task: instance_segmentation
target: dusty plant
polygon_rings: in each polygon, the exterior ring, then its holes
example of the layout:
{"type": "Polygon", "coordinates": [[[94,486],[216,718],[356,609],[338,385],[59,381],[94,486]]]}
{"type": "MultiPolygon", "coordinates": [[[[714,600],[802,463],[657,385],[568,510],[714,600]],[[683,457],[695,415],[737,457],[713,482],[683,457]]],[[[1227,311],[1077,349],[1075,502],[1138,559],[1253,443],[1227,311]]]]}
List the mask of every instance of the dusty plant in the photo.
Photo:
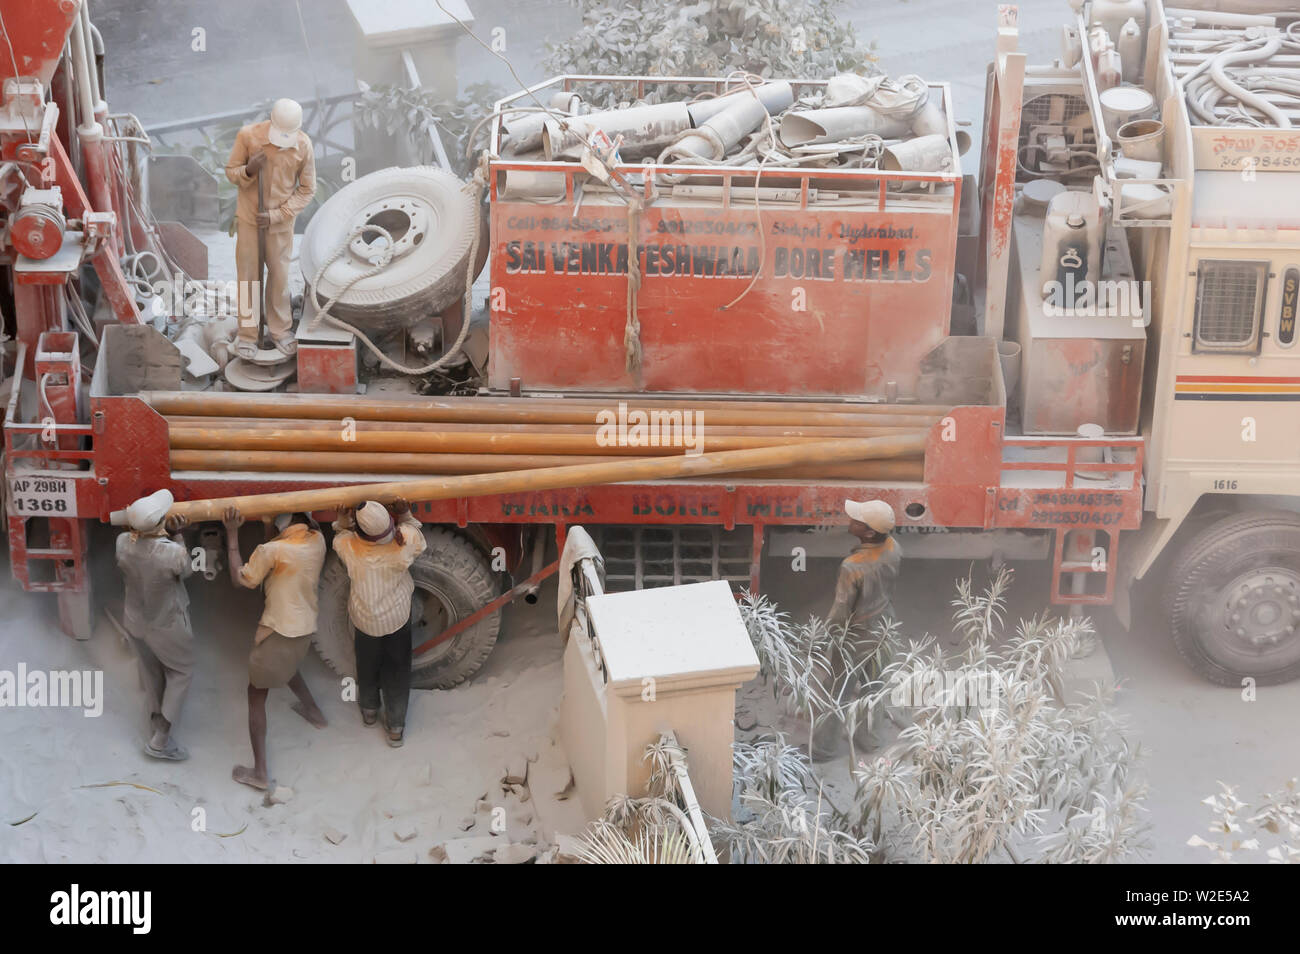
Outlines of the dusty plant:
{"type": "Polygon", "coordinates": [[[1043,616],[1021,621],[1009,637],[1005,631],[1005,596],[1012,578],[1005,569],[980,593],[967,580],[959,585],[952,622],[962,641],[960,655],[948,659],[934,640],[922,638],[884,667],[870,704],[882,707],[897,699],[899,687],[928,687],[929,694],[907,696],[911,721],[882,755],[855,771],[857,787],[855,831],[869,832],[881,851],[926,861],[974,863],[1000,859],[1112,863],[1144,850],[1146,829],[1141,817],[1145,790],[1133,773],[1140,754],[1123,733],[1123,725],[1103,692],[1074,703],[1064,702],[1063,666],[1092,626],[1084,619],[1053,620],[1043,616]]]}
{"type": "MultiPolygon", "coordinates": [[[[872,73],[874,53],[860,41],[852,24],[838,18],[842,0],[704,0],[694,3],[670,0],[579,0],[584,22],[573,38],[551,46],[546,66],[551,73],[704,76],[722,76],[737,71],[767,77],[825,78],[840,72],[872,73]]],[[[606,87],[585,91],[588,101],[606,107],[629,95],[630,87],[606,87]]],[[[647,99],[675,92],[661,89],[648,91],[647,99]]]]}
{"type": "Polygon", "coordinates": [[[393,136],[404,136],[409,141],[417,163],[433,163],[436,157],[430,136],[435,130],[440,136],[448,159],[457,175],[465,178],[473,171],[475,144],[481,145],[485,121],[493,112],[495,102],[503,93],[493,84],[480,82],[468,85],[455,101],[442,100],[431,89],[359,83],[361,90],[355,106],[359,125],[393,136]]]}
{"type": "Polygon", "coordinates": [[[1213,811],[1209,831],[1216,836],[1213,842],[1195,834],[1187,842],[1188,846],[1205,848],[1212,852],[1219,863],[1236,863],[1240,852],[1262,852],[1269,863],[1300,863],[1300,849],[1294,846],[1300,839],[1300,791],[1297,787],[1298,780],[1292,777],[1281,791],[1263,794],[1255,806],[1249,806],[1236,795],[1238,787],[1219,781],[1221,792],[1202,800],[1213,811]],[[1264,847],[1260,836],[1286,836],[1276,844],[1264,847]]]}
{"type": "Polygon", "coordinates": [[[842,818],[825,798],[806,756],[779,736],[773,740],[736,744],[733,753],[734,782],[737,805],[734,820],[709,819],[711,837],[731,863],[782,864],[806,864],[869,863],[874,848],[871,841],[844,827],[842,818]]]}
{"type": "Polygon", "coordinates": [[[867,633],[849,626],[832,624],[814,615],[796,625],[766,597],[745,591],[740,602],[741,615],[759,659],[761,674],[786,712],[808,719],[808,747],[811,752],[813,736],[823,723],[832,720],[843,723],[850,740],[850,762],[857,761],[853,738],[859,725],[872,719],[875,692],[880,688],[879,675],[898,649],[901,627],[894,619],[876,622],[867,633]]]}
{"type": "Polygon", "coordinates": [[[680,780],[686,756],[685,751],[670,738],[665,736],[646,748],[644,758],[652,764],[647,796],[615,795],[607,803],[603,817],[591,825],[579,839],[577,855],[585,863],[612,864],[635,863],[671,864],[704,864],[707,852],[701,840],[705,836],[689,819],[680,780]]]}
{"type": "Polygon", "coordinates": [[[603,819],[595,822],[579,843],[576,854],[581,861],[588,864],[692,864],[693,847],[683,832],[666,827],[641,826],[631,833],[626,829],[603,819]]]}
{"type": "Polygon", "coordinates": [[[818,784],[810,762],[798,748],[787,744],[783,736],[778,735],[775,740],[765,740],[757,742],[736,742],[733,746],[733,760],[734,778],[742,791],[753,791],[775,802],[780,792],[787,790],[814,791],[818,784]]]}

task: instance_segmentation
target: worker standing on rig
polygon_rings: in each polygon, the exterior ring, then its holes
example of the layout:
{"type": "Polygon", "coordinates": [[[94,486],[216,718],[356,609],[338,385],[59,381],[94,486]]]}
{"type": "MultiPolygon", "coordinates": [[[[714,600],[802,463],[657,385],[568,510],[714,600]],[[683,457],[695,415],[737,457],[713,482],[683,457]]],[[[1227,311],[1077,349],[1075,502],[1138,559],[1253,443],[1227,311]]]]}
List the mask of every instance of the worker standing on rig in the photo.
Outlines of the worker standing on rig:
{"type": "Polygon", "coordinates": [[[419,521],[410,512],[409,503],[399,498],[388,508],[376,501],[368,501],[358,510],[342,509],[334,525],[333,547],[347,570],[350,580],[349,615],[355,631],[354,639],[359,705],[364,725],[375,723],[382,700],[388,744],[395,747],[402,745],[409,695],[412,652],[411,606],[414,584],[409,568],[427,546],[419,521]]]}
{"type": "MultiPolygon", "coordinates": [[[[849,530],[861,543],[842,561],[836,586],[835,598],[827,620],[832,627],[849,627],[843,650],[832,652],[830,685],[837,687],[850,671],[862,666],[863,660],[855,658],[850,646],[864,642],[876,620],[893,617],[892,598],[902,554],[901,548],[891,534],[897,522],[892,506],[880,500],[864,501],[845,500],[845,513],[850,519],[849,530]]],[[[827,716],[814,731],[812,754],[814,761],[824,761],[834,757],[844,730],[843,721],[836,716],[827,716]]],[[[855,742],[864,749],[870,746],[868,722],[863,719],[855,733],[855,742]]],[[[879,672],[862,672],[854,678],[869,681],[878,677],[879,672]]]]}
{"type": "Polygon", "coordinates": [[[257,357],[261,304],[264,300],[266,328],[276,349],[287,357],[297,352],[292,328],[288,282],[295,218],[310,203],[317,189],[312,142],[302,130],[302,107],[291,99],[276,100],[269,120],[241,127],[224,170],[228,179],[238,187],[236,210],[237,233],[236,266],[240,292],[238,300],[239,319],[234,349],[241,359],[257,357]],[[264,296],[261,292],[263,258],[266,270],[264,296]]]}
{"type": "Polygon", "coordinates": [[[125,583],[124,627],[137,658],[147,704],[151,734],[143,750],[154,759],[186,760],[189,754],[177,744],[171,733],[178,721],[192,680],[194,661],[194,640],[189,613],[189,598],[184,581],[192,572],[192,564],[180,532],[189,521],[184,516],[166,517],[175,499],[169,491],[162,490],[134,502],[124,513],[129,530],[119,535],[116,542],[116,561],[123,574],[125,583]]]}
{"type": "Polygon", "coordinates": [[[307,513],[282,514],[273,521],[278,535],[256,547],[247,564],[242,562],[237,533],[245,518],[233,507],[224,513],[229,571],[233,584],[248,588],[265,587],[265,606],[255,633],[249,659],[248,708],[249,733],[254,759],[253,767],[236,766],[231,773],[234,780],[263,791],[269,786],[266,747],[266,703],[270,688],[288,687],[299,700],[292,708],[316,728],[325,728],[326,720],[299,671],[317,624],[317,588],[326,553],[324,536],[307,513]]]}

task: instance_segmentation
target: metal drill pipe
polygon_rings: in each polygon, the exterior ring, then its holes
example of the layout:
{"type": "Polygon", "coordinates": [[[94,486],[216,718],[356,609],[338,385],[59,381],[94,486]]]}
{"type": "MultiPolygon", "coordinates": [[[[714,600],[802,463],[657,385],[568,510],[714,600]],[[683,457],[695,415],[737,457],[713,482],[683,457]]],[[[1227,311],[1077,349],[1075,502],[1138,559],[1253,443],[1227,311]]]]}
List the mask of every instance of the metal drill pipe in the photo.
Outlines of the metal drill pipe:
{"type": "MultiPolygon", "coordinates": [[[[595,434],[596,424],[531,424],[356,421],[355,433],[383,433],[397,431],[424,433],[479,433],[489,429],[492,433],[563,434],[595,434]]],[[[916,425],[818,426],[712,425],[705,423],[706,436],[801,437],[819,438],[888,436],[895,433],[916,431],[922,429],[916,425]]],[[[166,417],[170,431],[180,428],[199,428],[262,431],[272,429],[301,430],[319,430],[327,426],[323,419],[257,418],[234,418],[182,415],[166,417]]]]}
{"type": "MultiPolygon", "coordinates": [[[[346,418],[357,420],[444,422],[597,424],[592,408],[571,405],[539,407],[532,401],[516,401],[512,407],[499,408],[486,401],[448,406],[445,402],[383,401],[352,399],[346,403],[322,400],[318,396],[280,395],[274,400],[237,398],[232,395],[204,393],[202,402],[194,400],[198,395],[171,392],[148,396],[151,405],[162,414],[210,414],[222,416],[315,418],[336,421],[346,418]]],[[[706,425],[735,425],[842,426],[894,424],[922,427],[937,422],[941,416],[930,414],[848,412],[844,413],[750,410],[710,410],[705,419],[706,425]]],[[[629,411],[638,409],[629,404],[629,411]]]]}
{"type": "Polygon", "coordinates": [[[339,428],[295,429],[273,429],[178,427],[169,431],[170,447],[175,450],[249,450],[286,451],[385,452],[493,455],[555,455],[578,454],[597,456],[664,456],[709,450],[722,451],[818,442],[819,437],[751,436],[717,436],[704,432],[693,435],[692,449],[680,443],[661,446],[616,445],[603,442],[597,434],[496,433],[491,431],[444,433],[433,431],[353,431],[339,428]]]}
{"type": "MultiPolygon", "coordinates": [[[[322,473],[341,475],[459,475],[508,472],[567,465],[615,462],[623,460],[616,457],[570,456],[379,453],[352,454],[331,452],[296,452],[288,461],[283,453],[263,451],[218,451],[176,450],[171,453],[172,470],[189,472],[322,473]]],[[[923,460],[910,458],[869,461],[782,468],[751,473],[754,479],[788,480],[921,480],[923,473],[923,460]]]]}
{"type": "Polygon", "coordinates": [[[238,449],[172,449],[170,456],[173,471],[220,471],[270,473],[292,473],[467,475],[583,464],[616,462],[624,458],[613,456],[503,454],[372,452],[353,453],[329,451],[305,451],[288,454],[278,451],[238,449]]]}
{"type": "Polygon", "coordinates": [[[810,444],[658,458],[636,458],[606,463],[573,465],[503,473],[453,477],[441,477],[177,502],[168,514],[188,517],[191,522],[219,519],[225,510],[235,506],[249,518],[290,512],[327,510],[360,505],[371,498],[385,504],[402,497],[416,502],[600,485],[611,483],[697,477],[796,466],[812,460],[824,463],[914,457],[923,454],[927,438],[916,435],[857,439],[841,439],[810,444]]]}
{"type": "Polygon", "coordinates": [[[266,406],[283,411],[282,417],[298,416],[290,409],[305,405],[328,405],[330,416],[345,416],[350,408],[361,406],[377,406],[396,409],[433,409],[494,408],[512,411],[521,408],[589,408],[593,410],[616,410],[620,401],[632,409],[772,410],[776,411],[805,410],[828,413],[889,414],[899,413],[939,417],[951,411],[952,405],[887,404],[847,401],[774,400],[759,398],[722,399],[655,395],[599,395],[509,398],[490,396],[455,397],[402,396],[391,398],[363,398],[347,395],[276,394],[273,398],[260,393],[156,391],[142,394],[160,413],[238,416],[247,415],[246,408],[266,406]],[[182,403],[197,410],[169,409],[182,403]],[[209,410],[234,406],[235,410],[209,410]]]}

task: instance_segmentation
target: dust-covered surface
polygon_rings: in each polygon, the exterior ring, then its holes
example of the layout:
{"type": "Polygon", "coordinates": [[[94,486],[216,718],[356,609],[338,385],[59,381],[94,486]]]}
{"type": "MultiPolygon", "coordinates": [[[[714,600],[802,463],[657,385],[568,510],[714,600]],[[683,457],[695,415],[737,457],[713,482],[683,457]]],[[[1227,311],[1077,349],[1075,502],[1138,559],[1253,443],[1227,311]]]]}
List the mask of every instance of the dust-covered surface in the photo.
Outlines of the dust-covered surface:
{"type": "MultiPolygon", "coordinates": [[[[86,718],[79,709],[0,708],[0,860],[31,862],[307,862],[436,861],[429,851],[450,840],[477,837],[508,843],[545,842],[546,820],[540,820],[525,784],[504,792],[502,777],[534,758],[549,770],[545,777],[533,770],[533,784],[561,790],[567,778],[555,779],[551,732],[561,693],[561,645],[555,631],[553,582],[536,606],[511,606],[496,650],[473,683],[447,692],[412,691],[404,747],[389,749],[380,728],[362,726],[355,704],[342,701],[342,682],[312,652],[301,671],[331,724],[317,731],[290,709],[293,698],[288,689],[272,690],[268,703],[268,750],[272,777],[293,793],[284,804],[265,805],[263,795],[230,779],[231,768],[251,759],[246,720],[247,653],[261,605],[260,592],[233,589],[225,572],[209,583],[198,574],[188,582],[198,648],[195,680],[175,736],[192,754],[185,763],[158,762],[144,755],[143,699],[133,656],[102,614],[92,640],[78,643],[59,632],[54,599],[24,594],[8,577],[0,588],[0,669],[103,669],[103,715],[86,718]]],[[[98,568],[98,595],[110,601],[121,587],[111,566],[98,568]]]]}
{"type": "MultiPolygon", "coordinates": [[[[562,679],[550,586],[536,606],[511,605],[495,652],[473,684],[451,691],[413,693],[405,748],[387,749],[379,729],[362,727],[354,706],[342,701],[339,680],[312,655],[304,674],[332,724],[318,732],[291,711],[288,690],[273,691],[268,707],[271,771],[294,794],[278,806],[230,779],[230,768],[249,759],[245,697],[247,649],[260,606],[259,593],[233,590],[226,578],[191,583],[200,665],[178,737],[193,754],[184,764],[157,763],[143,755],[142,699],[132,657],[102,617],[93,640],[76,643],[59,632],[53,598],[24,594],[0,566],[0,669],[103,669],[106,700],[102,717],[86,719],[79,710],[0,708],[0,861],[431,861],[430,850],[450,839],[491,838],[492,808],[503,809],[508,841],[520,844],[543,828],[517,794],[503,795],[500,777],[521,758],[546,754],[562,679]]],[[[1203,681],[1178,658],[1160,617],[1156,585],[1136,592],[1134,628],[1126,633],[1107,612],[1096,619],[1120,685],[1118,703],[1146,752],[1154,861],[1205,861],[1209,854],[1185,845],[1191,834],[1204,835],[1210,812],[1200,801],[1228,781],[1246,802],[1300,774],[1300,738],[1294,731],[1300,684],[1259,689],[1255,700],[1203,681]]],[[[343,0],[303,0],[311,61],[305,57],[295,8],[289,5],[102,0],[94,16],[108,46],[106,94],[114,111],[134,111],[148,124],[238,109],[278,96],[334,95],[351,90],[352,27],[343,0]],[[207,51],[196,57],[190,48],[192,30],[207,29],[207,51]]],[[[978,141],[985,66],[993,50],[996,4],[963,0],[855,0],[844,7],[865,40],[876,40],[882,69],[951,83],[958,118],[978,141]]],[[[527,83],[541,80],[542,40],[565,35],[579,15],[565,2],[470,0],[481,36],[505,23],[509,57],[527,83]]],[[[963,564],[904,562],[897,608],[909,631],[946,632],[952,581],[967,571],[963,564]]],[[[765,567],[774,594],[791,612],[826,612],[836,572],[830,560],[797,575],[765,567]]],[[[1021,47],[1035,63],[1056,56],[1065,0],[1021,0],[1021,47]]],[[[770,693],[755,682],[740,693],[737,722],[744,739],[780,729],[799,742],[801,723],[766,715],[770,693]]],[[[465,39],[456,48],[461,85],[487,79],[507,89],[512,81],[500,63],[465,39]]],[[[1046,567],[1020,567],[1011,612],[1026,616],[1042,610],[1048,589],[1046,567]]],[[[824,769],[834,798],[847,796],[847,758],[824,769]]],[[[111,567],[100,569],[98,595],[108,599],[120,586],[111,567]]],[[[474,857],[482,844],[452,846],[452,861],[474,857]]],[[[965,172],[976,172],[978,144],[964,157],[965,172]]],[[[213,261],[213,277],[227,277],[231,266],[213,261]]]]}
{"type": "MultiPolygon", "coordinates": [[[[1211,811],[1201,800],[1220,791],[1218,781],[1238,786],[1238,797],[1251,805],[1265,792],[1277,792],[1300,773],[1300,740],[1292,729],[1300,703],[1300,682],[1256,689],[1253,701],[1241,690],[1211,685],[1189,668],[1177,654],[1159,610],[1160,578],[1138,585],[1133,594],[1134,618],[1132,631],[1126,631],[1107,607],[1091,615],[1110,661],[1118,691],[1115,704],[1128,721],[1127,734],[1144,752],[1141,774],[1149,786],[1146,821],[1150,824],[1150,853],[1133,861],[1168,863],[1211,862],[1209,851],[1185,844],[1192,835],[1210,838],[1211,811]]],[[[968,564],[956,561],[907,562],[905,554],[895,606],[907,634],[948,636],[956,581],[972,571],[968,564]]],[[[834,561],[816,560],[805,573],[793,573],[785,566],[765,565],[765,586],[783,609],[800,618],[810,612],[824,615],[831,605],[834,587],[834,561]]],[[[737,738],[750,741],[782,731],[790,744],[807,746],[807,721],[776,712],[770,688],[756,680],[738,693],[737,738]]],[[[1016,576],[1008,598],[1008,620],[1027,618],[1046,609],[1051,569],[1047,565],[1015,563],[1016,576]]],[[[831,802],[843,808],[853,803],[847,743],[834,761],[816,766],[831,802]]],[[[1237,861],[1266,862],[1262,851],[1237,853],[1237,861]]],[[[876,741],[885,743],[895,732],[887,724],[876,732],[876,741]]],[[[976,566],[974,579],[982,586],[987,579],[987,568],[976,566]]]]}

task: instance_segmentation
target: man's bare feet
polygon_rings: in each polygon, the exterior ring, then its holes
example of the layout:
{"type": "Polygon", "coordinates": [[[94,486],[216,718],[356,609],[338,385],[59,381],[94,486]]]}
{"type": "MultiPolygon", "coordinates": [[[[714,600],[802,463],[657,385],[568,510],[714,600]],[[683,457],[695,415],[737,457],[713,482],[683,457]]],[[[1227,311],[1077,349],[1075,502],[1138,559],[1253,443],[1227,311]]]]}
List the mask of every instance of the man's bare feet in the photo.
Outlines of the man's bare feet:
{"type": "Polygon", "coordinates": [[[325,728],[328,724],[327,719],[317,706],[306,707],[302,702],[296,702],[291,705],[292,710],[296,712],[312,725],[319,729],[325,728]]]}
{"type": "Polygon", "coordinates": [[[268,789],[269,785],[268,779],[264,776],[260,776],[256,774],[254,769],[242,766],[236,766],[232,771],[232,778],[236,781],[249,786],[260,791],[264,791],[268,789]]]}

